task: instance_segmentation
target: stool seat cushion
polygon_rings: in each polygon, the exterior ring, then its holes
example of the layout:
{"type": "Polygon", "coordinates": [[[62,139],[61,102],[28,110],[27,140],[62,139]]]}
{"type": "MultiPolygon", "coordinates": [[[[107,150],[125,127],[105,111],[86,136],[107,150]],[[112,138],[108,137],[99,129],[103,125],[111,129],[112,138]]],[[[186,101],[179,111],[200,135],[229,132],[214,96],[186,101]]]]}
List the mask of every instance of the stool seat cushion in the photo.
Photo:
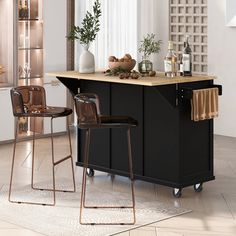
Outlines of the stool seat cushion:
{"type": "Polygon", "coordinates": [[[29,108],[27,112],[21,114],[20,116],[29,117],[53,117],[51,118],[63,117],[70,116],[68,115],[72,114],[72,109],[64,107],[56,107],[46,106],[44,109],[43,107],[31,106],[30,109],[29,108]]]}
{"type": "Polygon", "coordinates": [[[79,128],[83,129],[87,129],[89,128],[93,129],[106,128],[114,128],[131,127],[136,127],[138,124],[138,122],[134,119],[130,117],[126,116],[99,116],[99,118],[100,122],[97,124],[87,124],[79,123],[79,128]]]}
{"type": "Polygon", "coordinates": [[[138,122],[134,119],[132,117],[126,116],[100,116],[100,121],[101,121],[100,125],[103,126],[113,126],[111,127],[119,126],[117,127],[126,126],[137,126],[138,124],[138,122]]]}

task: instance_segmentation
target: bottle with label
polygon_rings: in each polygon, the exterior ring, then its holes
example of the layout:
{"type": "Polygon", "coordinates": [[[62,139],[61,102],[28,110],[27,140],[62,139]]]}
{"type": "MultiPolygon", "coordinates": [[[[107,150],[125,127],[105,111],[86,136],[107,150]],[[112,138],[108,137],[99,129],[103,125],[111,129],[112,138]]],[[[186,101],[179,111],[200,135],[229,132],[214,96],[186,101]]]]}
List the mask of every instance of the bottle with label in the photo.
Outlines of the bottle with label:
{"type": "Polygon", "coordinates": [[[22,0],[20,0],[19,3],[19,17],[20,19],[23,18],[23,11],[22,0]]]}
{"type": "Polygon", "coordinates": [[[164,60],[164,64],[165,76],[170,77],[178,76],[177,75],[177,57],[174,51],[173,47],[173,43],[174,42],[170,41],[168,43],[168,51],[166,56],[164,60]]]}
{"type": "Polygon", "coordinates": [[[192,51],[189,45],[189,37],[187,34],[186,39],[186,40],[184,44],[184,48],[182,56],[183,68],[183,76],[192,76],[192,59],[191,57],[192,51]]]}

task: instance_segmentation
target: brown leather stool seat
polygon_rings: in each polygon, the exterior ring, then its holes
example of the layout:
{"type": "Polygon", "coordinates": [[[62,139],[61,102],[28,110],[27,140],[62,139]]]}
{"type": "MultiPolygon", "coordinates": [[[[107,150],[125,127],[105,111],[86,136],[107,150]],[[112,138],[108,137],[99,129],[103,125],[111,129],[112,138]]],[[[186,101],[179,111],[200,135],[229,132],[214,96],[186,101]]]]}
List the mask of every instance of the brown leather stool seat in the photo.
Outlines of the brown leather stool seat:
{"type": "Polygon", "coordinates": [[[84,225],[132,225],[136,223],[135,208],[134,185],[133,165],[132,162],[131,141],[131,137],[130,132],[131,128],[136,127],[139,123],[134,119],[127,116],[106,116],[100,114],[100,104],[98,96],[95,94],[88,94],[82,93],[75,96],[76,111],[78,118],[78,125],[80,129],[84,129],[86,132],[86,136],[84,154],[84,160],[83,175],[81,196],[80,219],[80,223],[84,225]],[[127,131],[128,153],[128,157],[129,175],[131,183],[132,201],[132,206],[88,206],[85,204],[86,184],[86,176],[89,160],[89,153],[90,139],[91,129],[103,129],[105,128],[122,128],[127,131]],[[83,222],[82,218],[82,214],[83,208],[123,208],[131,208],[133,211],[133,221],[128,223],[120,222],[115,223],[99,222],[83,222]]]}
{"type": "Polygon", "coordinates": [[[38,107],[32,107],[25,113],[17,115],[19,117],[51,117],[56,118],[68,116],[72,114],[72,109],[64,107],[50,107],[48,106],[44,108],[38,107]]]}
{"type": "Polygon", "coordinates": [[[54,206],[56,202],[55,192],[75,192],[75,182],[72,152],[70,133],[68,122],[67,119],[67,128],[69,144],[70,151],[69,155],[65,157],[58,161],[55,161],[54,156],[53,126],[53,119],[61,117],[67,117],[72,114],[72,109],[64,107],[52,107],[46,105],[46,96],[44,88],[40,86],[33,85],[29,86],[21,86],[11,89],[11,98],[12,102],[13,114],[15,116],[16,120],[15,138],[13,155],[11,172],[9,194],[9,201],[15,203],[21,203],[41,205],[45,205],[54,206]],[[22,201],[11,200],[12,186],[14,165],[15,159],[16,150],[16,146],[18,139],[18,120],[20,117],[24,117],[33,119],[33,139],[32,162],[32,168],[31,185],[31,189],[38,190],[53,191],[53,202],[51,203],[26,202],[22,201]],[[51,118],[51,134],[52,156],[52,162],[53,184],[53,189],[46,189],[38,188],[34,187],[34,165],[35,143],[35,126],[36,128],[35,119],[40,117],[47,117],[51,118]],[[57,190],[55,187],[55,166],[69,159],[71,163],[72,172],[73,190],[57,190]]]}

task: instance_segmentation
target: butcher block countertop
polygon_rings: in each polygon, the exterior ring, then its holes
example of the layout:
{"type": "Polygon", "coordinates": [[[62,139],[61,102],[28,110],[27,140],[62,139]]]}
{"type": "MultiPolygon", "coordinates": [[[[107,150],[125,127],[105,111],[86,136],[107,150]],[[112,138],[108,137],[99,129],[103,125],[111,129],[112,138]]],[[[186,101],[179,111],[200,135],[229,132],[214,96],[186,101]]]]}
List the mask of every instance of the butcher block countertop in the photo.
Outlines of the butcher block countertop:
{"type": "Polygon", "coordinates": [[[107,76],[102,72],[98,72],[91,74],[82,74],[76,71],[63,71],[59,72],[53,72],[47,73],[47,76],[60,77],[65,78],[69,78],[81,80],[85,80],[98,81],[105,82],[118,83],[134,85],[151,86],[157,86],[173,84],[177,84],[193,82],[212,80],[216,79],[216,76],[194,75],[190,77],[184,77],[178,76],[171,78],[165,77],[163,73],[159,72],[156,73],[158,74],[154,77],[141,77],[138,79],[121,79],[120,80],[118,76],[107,76]]]}

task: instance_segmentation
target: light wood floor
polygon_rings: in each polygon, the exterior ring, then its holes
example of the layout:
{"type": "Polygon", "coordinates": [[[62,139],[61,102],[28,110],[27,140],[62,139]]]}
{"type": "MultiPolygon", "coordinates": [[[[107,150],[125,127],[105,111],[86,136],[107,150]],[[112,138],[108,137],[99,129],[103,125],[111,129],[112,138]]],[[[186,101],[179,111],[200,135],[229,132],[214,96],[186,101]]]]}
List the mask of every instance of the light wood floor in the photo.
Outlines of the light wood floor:
{"type": "MultiPolygon", "coordinates": [[[[172,195],[172,189],[166,187],[138,181],[135,182],[136,190],[136,195],[147,197],[159,201],[163,201],[173,205],[187,208],[193,210],[193,212],[148,226],[135,230],[119,234],[119,236],[178,236],[182,235],[187,236],[197,236],[206,235],[223,236],[236,235],[236,143],[236,139],[219,136],[215,136],[215,170],[216,180],[204,184],[204,190],[200,193],[194,193],[192,186],[183,190],[183,195],[181,199],[175,199],[172,195]]],[[[31,161],[31,148],[32,146],[30,142],[23,142],[19,144],[17,151],[19,155],[16,162],[16,168],[17,182],[22,184],[29,183],[31,171],[30,167],[31,161]]],[[[41,174],[37,176],[37,180],[44,180],[49,178],[48,173],[51,173],[50,165],[48,165],[50,149],[50,139],[41,139],[37,141],[37,151],[38,154],[35,168],[36,174],[40,172],[41,174]]],[[[9,183],[11,159],[13,144],[0,145],[0,189],[9,183]]],[[[0,221],[0,236],[40,236],[41,234],[4,222],[0,221]]],[[[124,178],[116,176],[114,182],[110,181],[110,176],[104,173],[95,173],[99,178],[94,178],[93,182],[97,185],[107,186],[113,183],[113,188],[117,189],[122,192],[126,190],[124,178]]],[[[64,136],[56,137],[56,154],[61,157],[67,150],[67,143],[64,136]]],[[[76,179],[77,183],[81,183],[81,168],[76,166],[76,179]]],[[[61,166],[57,168],[57,177],[65,174],[66,166],[61,166]]],[[[74,137],[73,145],[74,157],[76,157],[76,143],[74,137]]]]}

